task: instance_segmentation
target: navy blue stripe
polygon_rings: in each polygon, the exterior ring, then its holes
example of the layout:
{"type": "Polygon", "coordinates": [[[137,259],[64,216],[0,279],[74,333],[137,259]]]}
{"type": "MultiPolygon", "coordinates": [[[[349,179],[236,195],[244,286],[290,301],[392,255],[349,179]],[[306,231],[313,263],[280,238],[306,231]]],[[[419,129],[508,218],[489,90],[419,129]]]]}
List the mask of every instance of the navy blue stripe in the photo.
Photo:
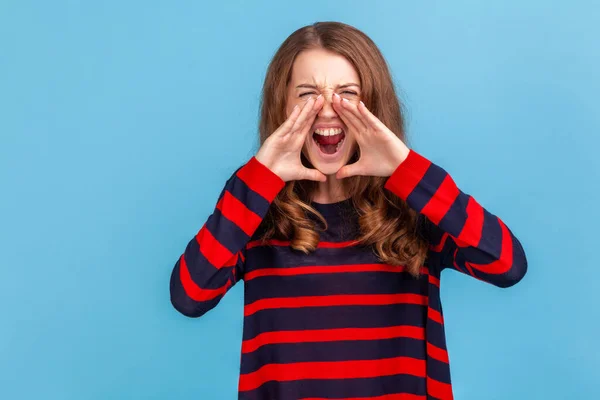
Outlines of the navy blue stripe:
{"type": "Polygon", "coordinates": [[[446,345],[445,330],[443,325],[431,319],[429,319],[427,323],[427,334],[426,338],[428,342],[435,346],[443,349],[447,349],[446,345]]]}
{"type": "MultiPolygon", "coordinates": [[[[310,274],[287,276],[268,276],[256,277],[246,283],[245,304],[249,304],[260,299],[270,298],[331,295],[344,294],[394,294],[403,293],[424,294],[428,280],[426,275],[422,275],[420,279],[416,279],[406,272],[342,272],[344,273],[318,274],[310,274]]],[[[293,271],[294,267],[290,267],[285,269],[293,271]]]]}
{"type": "Polygon", "coordinates": [[[489,264],[497,259],[496,255],[500,256],[501,250],[501,228],[496,217],[488,212],[484,212],[483,232],[480,241],[476,246],[466,247],[462,247],[456,254],[456,258],[454,258],[454,254],[457,247],[456,243],[452,239],[446,240],[442,254],[443,252],[442,268],[451,268],[455,269],[454,262],[458,264],[459,268],[466,271],[465,264],[467,258],[471,263],[482,264],[489,264]]]}
{"type": "MultiPolygon", "coordinates": [[[[421,235],[426,238],[428,243],[435,246],[439,244],[444,234],[444,232],[423,214],[419,214],[421,235]]],[[[428,249],[427,257],[424,263],[429,269],[431,274],[437,277],[439,277],[441,273],[441,268],[444,252],[438,252],[428,249]]]]}
{"type": "Polygon", "coordinates": [[[304,380],[280,382],[267,382],[255,390],[246,392],[240,392],[238,400],[262,400],[266,399],[291,400],[314,397],[321,398],[339,398],[374,397],[388,394],[407,393],[424,396],[426,392],[426,379],[410,375],[401,374],[372,378],[312,380],[304,380]]]}
{"type": "Polygon", "coordinates": [[[339,248],[317,248],[315,251],[308,254],[302,254],[302,258],[298,256],[298,251],[293,249],[288,246],[258,246],[247,249],[246,271],[251,271],[257,268],[286,267],[290,267],[312,265],[326,265],[359,264],[376,263],[380,262],[370,246],[358,246],[339,248]]]}
{"type": "Polygon", "coordinates": [[[450,208],[439,222],[439,227],[453,236],[458,237],[466,222],[467,217],[467,213],[466,209],[468,204],[469,196],[462,192],[457,196],[454,200],[450,208]]]}
{"type": "Polygon", "coordinates": [[[484,209],[483,216],[483,225],[481,239],[476,245],[476,248],[466,248],[462,250],[468,255],[468,259],[472,262],[484,264],[492,262],[497,258],[491,255],[501,255],[501,247],[502,229],[497,217],[484,209]]]}
{"type": "Polygon", "coordinates": [[[442,361],[437,360],[433,358],[430,358],[427,364],[427,375],[432,378],[438,381],[444,383],[449,384],[451,383],[450,376],[449,365],[442,361]]]}
{"type": "Polygon", "coordinates": [[[422,360],[426,359],[426,343],[423,339],[406,338],[402,337],[392,339],[370,340],[341,341],[337,342],[288,343],[272,344],[262,346],[253,352],[244,354],[242,358],[241,369],[242,374],[253,372],[266,364],[284,364],[300,362],[313,362],[381,359],[395,357],[410,357],[422,360]]]}
{"type": "Polygon", "coordinates": [[[257,214],[262,218],[266,215],[270,205],[269,201],[256,192],[255,192],[243,181],[235,175],[233,181],[229,184],[226,187],[230,194],[244,204],[250,210],[257,214]]]}
{"type": "Polygon", "coordinates": [[[180,270],[180,263],[178,261],[172,271],[170,279],[170,297],[173,307],[182,314],[191,318],[196,318],[202,316],[208,311],[216,306],[220,300],[220,297],[211,300],[206,302],[197,302],[189,297],[186,293],[179,278],[180,270]]]}
{"type": "Polygon", "coordinates": [[[215,209],[213,214],[210,215],[206,223],[206,227],[219,243],[229,250],[233,255],[243,248],[250,238],[246,233],[233,222],[223,216],[219,209],[215,209]]]}
{"type": "Polygon", "coordinates": [[[419,183],[408,196],[406,201],[412,208],[420,212],[433,196],[443,181],[447,174],[442,168],[434,164],[431,164],[419,183]]]}
{"type": "Polygon", "coordinates": [[[327,242],[342,242],[356,239],[360,233],[360,227],[357,216],[356,210],[348,210],[346,215],[331,217],[333,216],[327,216],[326,218],[328,222],[327,230],[322,230],[322,222],[316,218],[313,214],[307,213],[307,216],[316,223],[316,228],[319,229],[320,241],[327,242]]]}
{"type": "MultiPolygon", "coordinates": [[[[191,278],[198,286],[204,289],[216,289],[224,285],[232,275],[234,266],[224,267],[218,269],[210,263],[206,258],[199,250],[199,245],[195,238],[188,243],[185,251],[184,256],[191,278]]],[[[239,274],[235,276],[239,279],[239,274]]]]}
{"type": "Polygon", "coordinates": [[[429,270],[430,274],[438,278],[439,279],[439,271],[442,264],[442,256],[445,254],[441,252],[436,252],[428,248],[427,257],[424,264],[429,270]]]}
{"type": "Polygon", "coordinates": [[[440,293],[439,289],[436,285],[432,284],[430,284],[429,289],[429,307],[441,313],[443,313],[443,311],[440,297],[440,293]]]}
{"type": "Polygon", "coordinates": [[[429,243],[434,244],[439,244],[445,232],[432,222],[428,217],[423,214],[419,214],[419,226],[421,230],[423,235],[428,239],[429,243]]]}
{"type": "Polygon", "coordinates": [[[513,263],[510,269],[504,273],[500,274],[490,274],[477,270],[473,270],[475,276],[485,281],[500,287],[504,288],[512,286],[519,282],[526,274],[528,266],[524,251],[520,242],[511,234],[513,241],[513,252],[512,256],[513,263]]]}
{"type": "Polygon", "coordinates": [[[426,306],[411,304],[393,304],[391,305],[365,306],[337,306],[273,309],[266,309],[248,316],[244,316],[244,327],[243,340],[251,339],[261,333],[274,331],[287,330],[320,329],[347,328],[386,327],[404,325],[423,327],[426,315],[426,306]]]}

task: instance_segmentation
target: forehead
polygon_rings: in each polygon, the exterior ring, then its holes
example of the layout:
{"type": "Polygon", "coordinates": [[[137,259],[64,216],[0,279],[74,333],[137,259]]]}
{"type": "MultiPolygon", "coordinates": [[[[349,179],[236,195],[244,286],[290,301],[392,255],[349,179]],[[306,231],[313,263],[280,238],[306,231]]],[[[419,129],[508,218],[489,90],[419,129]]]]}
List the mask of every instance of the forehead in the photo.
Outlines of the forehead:
{"type": "Polygon", "coordinates": [[[312,49],[303,51],[297,55],[292,68],[291,83],[293,84],[308,83],[320,86],[334,85],[348,81],[358,82],[359,78],[357,72],[349,61],[344,57],[336,53],[322,49],[312,49]]]}

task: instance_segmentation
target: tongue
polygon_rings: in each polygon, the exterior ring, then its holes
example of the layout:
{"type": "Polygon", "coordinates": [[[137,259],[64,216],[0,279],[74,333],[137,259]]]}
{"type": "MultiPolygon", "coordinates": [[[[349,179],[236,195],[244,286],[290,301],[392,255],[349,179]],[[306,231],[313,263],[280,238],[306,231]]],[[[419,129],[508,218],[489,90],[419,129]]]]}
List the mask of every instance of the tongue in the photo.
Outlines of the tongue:
{"type": "Polygon", "coordinates": [[[345,133],[341,133],[336,135],[327,136],[319,135],[314,135],[316,141],[323,152],[327,154],[335,154],[337,145],[343,138],[345,133]]]}
{"type": "Polygon", "coordinates": [[[327,154],[334,154],[336,151],[336,145],[328,144],[326,145],[319,145],[322,151],[327,154]]]}
{"type": "Polygon", "coordinates": [[[318,135],[313,135],[315,136],[315,140],[321,145],[334,145],[334,147],[339,142],[340,142],[343,136],[343,133],[340,133],[340,134],[328,136],[318,135]]]}

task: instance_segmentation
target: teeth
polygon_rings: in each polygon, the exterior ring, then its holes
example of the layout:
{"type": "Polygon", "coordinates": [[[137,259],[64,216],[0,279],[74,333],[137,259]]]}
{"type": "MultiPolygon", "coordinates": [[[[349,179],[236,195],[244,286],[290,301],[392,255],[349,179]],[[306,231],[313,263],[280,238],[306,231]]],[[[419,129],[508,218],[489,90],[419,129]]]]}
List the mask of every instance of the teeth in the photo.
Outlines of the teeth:
{"type": "Polygon", "coordinates": [[[342,133],[343,130],[340,128],[329,128],[327,129],[318,129],[313,132],[316,133],[316,134],[326,136],[336,135],[342,133]]]}

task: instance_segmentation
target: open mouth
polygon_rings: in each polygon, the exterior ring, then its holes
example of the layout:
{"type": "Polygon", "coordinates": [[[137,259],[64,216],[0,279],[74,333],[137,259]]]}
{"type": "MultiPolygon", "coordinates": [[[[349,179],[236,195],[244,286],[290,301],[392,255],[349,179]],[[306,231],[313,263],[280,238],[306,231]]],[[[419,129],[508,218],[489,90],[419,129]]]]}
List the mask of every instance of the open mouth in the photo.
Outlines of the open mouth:
{"type": "Polygon", "coordinates": [[[345,133],[343,129],[339,128],[332,128],[328,129],[318,129],[313,132],[313,139],[316,144],[323,153],[330,155],[337,153],[341,147],[344,141],[345,137],[345,133]]]}

